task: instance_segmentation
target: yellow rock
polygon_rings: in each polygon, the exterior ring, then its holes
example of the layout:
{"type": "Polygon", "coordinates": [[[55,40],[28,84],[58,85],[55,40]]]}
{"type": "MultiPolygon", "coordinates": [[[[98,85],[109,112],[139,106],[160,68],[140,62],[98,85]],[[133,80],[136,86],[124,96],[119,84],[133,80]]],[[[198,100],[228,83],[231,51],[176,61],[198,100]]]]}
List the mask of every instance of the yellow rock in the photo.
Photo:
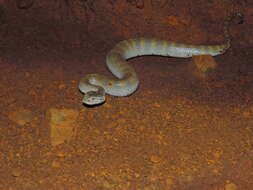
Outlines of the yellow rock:
{"type": "Polygon", "coordinates": [[[208,73],[211,69],[215,69],[217,66],[217,64],[214,59],[211,55],[199,55],[197,56],[193,56],[192,58],[192,62],[189,66],[190,69],[194,76],[200,79],[204,79],[208,77],[208,73]]]}
{"type": "Polygon", "coordinates": [[[65,142],[66,141],[70,141],[76,134],[77,122],[77,118],[79,114],[78,111],[69,109],[50,109],[49,111],[48,109],[46,116],[49,123],[50,129],[50,134],[51,144],[52,146],[56,146],[65,142]]]}

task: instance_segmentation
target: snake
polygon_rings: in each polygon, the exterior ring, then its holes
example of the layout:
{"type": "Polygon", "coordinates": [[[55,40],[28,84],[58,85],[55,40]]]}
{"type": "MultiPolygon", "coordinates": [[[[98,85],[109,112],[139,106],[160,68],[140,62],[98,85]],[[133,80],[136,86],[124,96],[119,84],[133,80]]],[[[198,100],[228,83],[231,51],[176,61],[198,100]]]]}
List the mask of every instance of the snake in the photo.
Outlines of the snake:
{"type": "Polygon", "coordinates": [[[218,45],[194,45],[181,43],[154,38],[133,38],[121,41],[112,49],[109,52],[106,56],[106,63],[107,67],[111,73],[116,77],[110,78],[106,76],[98,74],[88,74],[82,78],[79,83],[79,90],[85,94],[82,101],[84,105],[90,106],[99,105],[105,102],[106,99],[105,96],[107,94],[114,96],[128,96],[134,93],[138,88],[140,82],[136,72],[132,66],[128,64],[127,60],[139,56],[152,55],[181,58],[187,58],[191,57],[195,55],[208,55],[215,56],[219,55],[224,54],[231,44],[231,39],[230,34],[228,29],[232,19],[236,16],[241,16],[241,14],[237,13],[236,14],[232,14],[225,19],[224,26],[224,42],[218,45]]]}

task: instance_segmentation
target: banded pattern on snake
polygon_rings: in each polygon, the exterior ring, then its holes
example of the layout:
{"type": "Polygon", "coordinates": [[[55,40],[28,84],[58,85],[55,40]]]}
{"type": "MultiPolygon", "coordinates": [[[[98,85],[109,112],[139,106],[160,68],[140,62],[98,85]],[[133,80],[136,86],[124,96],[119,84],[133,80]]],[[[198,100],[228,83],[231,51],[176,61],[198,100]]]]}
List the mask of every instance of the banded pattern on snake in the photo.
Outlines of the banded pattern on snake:
{"type": "Polygon", "coordinates": [[[228,29],[229,25],[231,21],[234,16],[242,16],[237,13],[230,16],[225,20],[224,27],[224,31],[225,43],[218,45],[191,45],[169,41],[152,38],[142,38],[130,39],[122,41],[115,46],[107,55],[106,59],[106,63],[109,70],[118,78],[112,79],[100,74],[89,74],[82,78],[79,83],[79,88],[82,93],[85,93],[83,100],[83,103],[87,105],[96,105],[105,102],[105,94],[109,94],[115,96],[126,96],[130,95],[136,91],[139,84],[139,80],[135,71],[133,67],[128,64],[127,59],[139,56],[148,55],[170,56],[171,57],[186,58],[191,57],[194,55],[202,55],[206,54],[214,56],[222,54],[230,47],[230,37],[228,29]]]}

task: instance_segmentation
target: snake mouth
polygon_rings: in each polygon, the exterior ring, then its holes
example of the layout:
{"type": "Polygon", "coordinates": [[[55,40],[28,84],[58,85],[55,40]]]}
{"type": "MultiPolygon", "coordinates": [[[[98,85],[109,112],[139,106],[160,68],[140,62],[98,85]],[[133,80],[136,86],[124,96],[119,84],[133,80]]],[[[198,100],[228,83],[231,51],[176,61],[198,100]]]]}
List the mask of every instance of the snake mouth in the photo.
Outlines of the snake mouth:
{"type": "Polygon", "coordinates": [[[105,103],[105,101],[97,104],[89,104],[83,103],[84,106],[88,108],[94,108],[99,106],[105,103]]]}
{"type": "Polygon", "coordinates": [[[89,93],[86,93],[82,101],[84,105],[93,106],[100,105],[104,103],[105,102],[105,98],[104,96],[96,95],[98,94],[91,92],[87,92],[89,93]]]}

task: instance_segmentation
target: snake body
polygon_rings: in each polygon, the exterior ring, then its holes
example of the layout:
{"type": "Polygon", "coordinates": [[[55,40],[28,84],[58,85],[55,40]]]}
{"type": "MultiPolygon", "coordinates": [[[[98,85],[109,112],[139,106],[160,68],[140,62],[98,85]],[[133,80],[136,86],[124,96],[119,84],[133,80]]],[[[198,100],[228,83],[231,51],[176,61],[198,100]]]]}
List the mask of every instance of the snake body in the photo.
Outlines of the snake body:
{"type": "Polygon", "coordinates": [[[126,96],[130,95],[137,90],[139,84],[139,80],[135,71],[133,67],[128,64],[127,60],[134,57],[146,55],[154,55],[175,57],[182,58],[186,58],[191,57],[194,55],[206,55],[206,54],[214,56],[222,54],[230,47],[230,36],[228,31],[228,27],[231,20],[232,20],[233,16],[229,16],[225,21],[224,28],[224,32],[225,42],[219,45],[191,45],[169,41],[152,38],[140,38],[130,39],[122,41],[115,46],[107,55],[106,60],[106,64],[108,68],[116,78],[112,79],[100,74],[89,74],[82,78],[79,83],[79,88],[82,93],[85,93],[83,100],[83,103],[87,105],[95,105],[103,103],[105,100],[105,94],[109,94],[115,96],[126,96]]]}

